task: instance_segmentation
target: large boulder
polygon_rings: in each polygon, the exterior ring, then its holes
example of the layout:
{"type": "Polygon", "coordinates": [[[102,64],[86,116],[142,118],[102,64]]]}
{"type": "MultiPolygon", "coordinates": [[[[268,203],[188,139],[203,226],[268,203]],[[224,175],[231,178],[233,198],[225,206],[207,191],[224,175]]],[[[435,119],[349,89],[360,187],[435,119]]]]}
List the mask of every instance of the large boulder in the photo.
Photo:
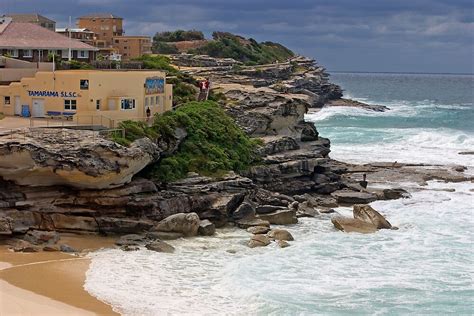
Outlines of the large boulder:
{"type": "Polygon", "coordinates": [[[13,131],[0,135],[0,177],[6,180],[10,180],[20,185],[31,186],[43,186],[64,185],[82,189],[102,189],[118,187],[130,182],[133,176],[150,163],[157,159],[162,151],[157,145],[147,138],[137,140],[128,147],[122,146],[97,134],[97,132],[84,130],[44,128],[39,130],[23,132],[13,131]]]}
{"type": "Polygon", "coordinates": [[[365,204],[373,202],[373,201],[377,200],[377,196],[375,194],[366,192],[360,192],[345,190],[341,190],[333,193],[331,195],[336,198],[337,202],[343,204],[365,204]]]}
{"type": "Polygon", "coordinates": [[[159,252],[169,253],[173,253],[175,249],[174,247],[170,245],[163,241],[157,240],[145,245],[145,247],[149,250],[159,252]]]}
{"type": "Polygon", "coordinates": [[[248,243],[248,247],[252,248],[259,247],[263,247],[268,245],[272,242],[271,241],[267,236],[258,234],[260,235],[253,235],[248,243]]]}
{"type": "Polygon", "coordinates": [[[216,231],[216,227],[215,226],[211,221],[207,220],[201,220],[199,226],[198,231],[199,235],[206,236],[210,236],[214,235],[216,231]]]}
{"type": "Polygon", "coordinates": [[[10,219],[6,217],[0,217],[0,235],[11,235],[12,233],[10,221],[10,219]]]}
{"type": "Polygon", "coordinates": [[[254,234],[265,234],[269,232],[270,231],[270,227],[264,226],[255,226],[247,228],[247,232],[254,234]]]}
{"type": "Polygon", "coordinates": [[[296,224],[298,221],[295,210],[283,209],[285,210],[281,210],[274,212],[266,214],[259,214],[258,216],[260,219],[268,221],[270,224],[281,225],[296,224]]]}
{"type": "Polygon", "coordinates": [[[392,225],[385,219],[385,217],[378,212],[369,205],[362,204],[358,204],[353,206],[353,214],[355,219],[358,219],[374,225],[378,229],[391,229],[392,225]]]}
{"type": "Polygon", "coordinates": [[[336,229],[340,230],[344,232],[373,233],[377,231],[377,227],[370,223],[357,219],[340,216],[334,216],[331,220],[336,229]]]}
{"type": "Polygon", "coordinates": [[[286,230],[282,229],[273,229],[266,235],[270,238],[276,240],[293,241],[294,239],[294,238],[291,233],[286,230]]]}
{"type": "Polygon", "coordinates": [[[244,202],[233,212],[232,217],[236,220],[237,220],[245,218],[254,217],[255,215],[255,207],[251,204],[247,202],[244,202]]]}
{"type": "Polygon", "coordinates": [[[25,241],[35,245],[46,244],[54,244],[58,242],[60,238],[59,234],[57,232],[53,231],[49,231],[31,230],[33,231],[28,231],[26,235],[23,237],[25,241]]]}
{"type": "Polygon", "coordinates": [[[257,227],[255,226],[262,227],[268,227],[270,226],[270,222],[269,221],[258,218],[244,218],[246,219],[242,219],[235,222],[238,228],[247,229],[250,227],[257,227]]]}
{"type": "Polygon", "coordinates": [[[408,198],[411,196],[410,195],[406,190],[399,188],[394,188],[390,189],[384,189],[383,192],[383,198],[387,200],[391,200],[403,198],[408,198]]]}
{"type": "Polygon", "coordinates": [[[199,216],[195,213],[179,213],[170,216],[164,219],[154,226],[153,229],[155,231],[170,232],[174,232],[181,233],[185,236],[197,236],[200,222],[199,216]]]}

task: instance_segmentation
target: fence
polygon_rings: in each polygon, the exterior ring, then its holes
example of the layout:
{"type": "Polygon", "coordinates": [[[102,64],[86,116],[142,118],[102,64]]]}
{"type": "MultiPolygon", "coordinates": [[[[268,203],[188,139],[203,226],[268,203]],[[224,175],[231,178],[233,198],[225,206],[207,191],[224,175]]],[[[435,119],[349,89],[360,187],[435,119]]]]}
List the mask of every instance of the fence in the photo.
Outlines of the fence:
{"type": "MultiPolygon", "coordinates": [[[[33,128],[15,128],[17,129],[0,128],[0,137],[5,137],[11,140],[21,140],[26,141],[27,137],[30,138],[43,138],[49,136],[53,136],[57,139],[61,139],[63,140],[67,139],[68,133],[67,129],[59,128],[52,128],[48,129],[40,127],[33,128]]],[[[88,136],[93,138],[92,139],[94,143],[97,138],[105,138],[111,140],[118,136],[125,139],[126,133],[125,129],[116,128],[116,129],[90,130],[88,136]]]]}
{"type": "Polygon", "coordinates": [[[63,118],[30,118],[30,128],[37,127],[47,127],[45,128],[54,127],[88,127],[92,129],[115,128],[115,120],[109,117],[101,115],[81,115],[77,116],[72,116],[70,120],[67,120],[63,118]]]}

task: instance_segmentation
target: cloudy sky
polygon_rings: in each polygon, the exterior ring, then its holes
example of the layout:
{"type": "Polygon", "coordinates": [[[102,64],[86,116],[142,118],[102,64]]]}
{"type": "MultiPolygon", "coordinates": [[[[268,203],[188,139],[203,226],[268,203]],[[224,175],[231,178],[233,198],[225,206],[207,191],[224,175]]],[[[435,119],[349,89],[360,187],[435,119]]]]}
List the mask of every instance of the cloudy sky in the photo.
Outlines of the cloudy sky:
{"type": "Polygon", "coordinates": [[[473,0],[467,0],[0,0],[0,13],[9,12],[25,13],[38,12],[57,21],[59,26],[66,26],[69,16],[76,17],[82,14],[97,12],[113,13],[124,18],[126,34],[141,34],[153,35],[157,31],[181,29],[199,29],[209,35],[216,30],[233,32],[262,41],[268,40],[282,43],[298,53],[313,57],[330,70],[337,71],[373,71],[473,73],[474,25],[473,0]]]}

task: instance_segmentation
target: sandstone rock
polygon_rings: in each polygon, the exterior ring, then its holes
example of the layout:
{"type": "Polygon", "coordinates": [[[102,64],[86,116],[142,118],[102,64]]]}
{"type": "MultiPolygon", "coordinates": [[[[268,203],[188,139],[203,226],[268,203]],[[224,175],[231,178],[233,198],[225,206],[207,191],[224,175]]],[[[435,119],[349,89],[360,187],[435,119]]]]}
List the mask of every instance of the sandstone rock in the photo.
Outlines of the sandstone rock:
{"type": "Polygon", "coordinates": [[[236,220],[242,219],[245,218],[254,217],[255,215],[255,208],[251,204],[247,202],[243,202],[234,212],[232,215],[232,217],[236,220]]]}
{"type": "Polygon", "coordinates": [[[252,248],[259,247],[263,247],[268,245],[272,242],[270,240],[267,236],[263,235],[253,235],[248,243],[248,247],[252,248]]]}
{"type": "Polygon", "coordinates": [[[254,234],[265,234],[269,232],[270,230],[270,228],[265,226],[255,226],[247,228],[247,232],[254,234]]]}
{"type": "Polygon", "coordinates": [[[270,238],[275,240],[292,241],[294,240],[293,235],[292,237],[291,233],[286,230],[282,229],[273,229],[266,235],[270,238]]]}
{"type": "Polygon", "coordinates": [[[56,214],[51,214],[51,218],[53,222],[54,228],[61,231],[84,231],[97,232],[99,231],[99,227],[96,220],[92,217],[76,216],[72,215],[56,214]]]}
{"type": "Polygon", "coordinates": [[[34,186],[41,186],[64,185],[82,189],[101,189],[117,187],[129,182],[133,176],[151,162],[157,159],[161,152],[157,145],[147,138],[137,140],[128,147],[121,146],[100,136],[95,132],[84,130],[62,129],[42,129],[41,132],[29,132],[25,134],[13,131],[8,134],[0,135],[0,176],[21,185],[34,186]]]}
{"type": "Polygon", "coordinates": [[[306,201],[302,203],[301,203],[298,205],[297,214],[298,217],[314,217],[320,214],[318,210],[313,206],[312,206],[310,202],[306,201]]]}
{"type": "Polygon", "coordinates": [[[26,233],[30,229],[35,229],[39,228],[41,222],[41,218],[39,216],[35,216],[34,212],[23,210],[22,211],[16,210],[6,210],[4,211],[0,211],[0,215],[9,219],[10,223],[11,231],[14,233],[26,233]]]}
{"type": "Polygon", "coordinates": [[[140,250],[140,247],[136,246],[124,245],[125,246],[121,246],[120,249],[124,251],[136,251],[140,250]]]}
{"type": "Polygon", "coordinates": [[[79,251],[74,248],[66,244],[61,244],[60,246],[60,250],[61,252],[70,253],[75,253],[79,251]]]}
{"type": "Polygon", "coordinates": [[[206,236],[211,236],[215,234],[216,229],[214,224],[208,220],[201,220],[200,222],[198,231],[199,235],[206,236]]]}
{"type": "Polygon", "coordinates": [[[268,227],[270,226],[270,222],[269,221],[258,218],[245,218],[247,219],[242,219],[235,222],[238,228],[246,229],[250,227],[259,226],[268,227]]]}
{"type": "Polygon", "coordinates": [[[52,246],[47,246],[43,247],[43,249],[42,250],[46,252],[56,252],[60,251],[60,247],[55,245],[50,245],[52,246]]]}
{"type": "Polygon", "coordinates": [[[259,214],[266,214],[285,209],[285,207],[281,206],[265,205],[261,205],[263,206],[257,206],[256,209],[256,213],[259,214]]]}
{"type": "Polygon", "coordinates": [[[11,235],[12,233],[10,219],[6,217],[0,217],[0,235],[11,235]]]}
{"type": "Polygon", "coordinates": [[[199,225],[200,221],[199,216],[195,213],[179,213],[168,217],[161,221],[153,227],[153,231],[176,232],[181,233],[185,236],[196,236],[198,233],[199,225]]]}
{"type": "Polygon", "coordinates": [[[363,192],[359,192],[342,190],[341,191],[337,191],[331,194],[332,196],[336,198],[338,203],[349,204],[365,204],[370,203],[376,200],[377,198],[375,194],[363,192]]]}
{"type": "Polygon", "coordinates": [[[405,190],[400,188],[397,188],[393,189],[384,189],[383,192],[384,199],[388,200],[392,200],[402,198],[409,198],[410,196],[410,194],[405,190]]]}
{"type": "Polygon", "coordinates": [[[35,245],[46,244],[46,243],[50,244],[54,244],[58,242],[60,238],[59,234],[57,232],[53,231],[44,231],[35,230],[31,231],[28,231],[26,235],[22,238],[27,241],[35,245]]]}
{"type": "Polygon", "coordinates": [[[278,240],[277,243],[278,244],[280,248],[285,248],[290,246],[290,245],[287,241],[283,240],[278,240]]]}
{"type": "Polygon", "coordinates": [[[146,239],[146,237],[142,235],[134,234],[127,234],[129,235],[124,235],[119,238],[115,243],[116,245],[121,246],[136,246],[144,243],[146,239]]]}
{"type": "Polygon", "coordinates": [[[153,227],[153,221],[149,220],[142,219],[124,218],[119,218],[103,216],[95,218],[99,227],[99,232],[110,233],[122,234],[133,233],[139,233],[147,231],[153,227]]]}
{"type": "Polygon", "coordinates": [[[39,247],[33,246],[27,246],[23,247],[13,248],[14,252],[21,252],[30,253],[37,252],[41,249],[39,247]]]}
{"type": "Polygon", "coordinates": [[[362,205],[358,204],[353,206],[353,212],[354,218],[373,224],[378,229],[389,229],[393,226],[383,216],[369,205],[362,205]]]}
{"type": "Polygon", "coordinates": [[[296,212],[293,210],[280,210],[275,212],[267,214],[259,214],[258,217],[263,220],[267,220],[270,224],[280,225],[295,224],[299,221],[298,220],[296,216],[296,212]]]}
{"type": "Polygon", "coordinates": [[[331,220],[336,229],[346,232],[373,233],[377,231],[377,227],[374,225],[358,219],[351,218],[339,216],[334,216],[331,220]]]}
{"type": "Polygon", "coordinates": [[[159,252],[169,253],[173,253],[175,249],[174,247],[170,245],[163,241],[157,241],[159,240],[155,241],[144,246],[149,250],[159,252]]]}
{"type": "Polygon", "coordinates": [[[146,234],[146,238],[153,240],[157,239],[164,240],[175,240],[181,238],[185,237],[184,236],[182,233],[170,232],[152,231],[154,232],[147,232],[146,234]]]}

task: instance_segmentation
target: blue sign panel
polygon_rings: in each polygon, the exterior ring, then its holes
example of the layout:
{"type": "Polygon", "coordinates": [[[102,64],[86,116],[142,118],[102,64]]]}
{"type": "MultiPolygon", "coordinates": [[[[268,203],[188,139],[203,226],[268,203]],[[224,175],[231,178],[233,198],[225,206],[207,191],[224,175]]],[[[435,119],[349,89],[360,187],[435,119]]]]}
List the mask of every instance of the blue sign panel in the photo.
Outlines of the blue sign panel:
{"type": "Polygon", "coordinates": [[[150,77],[152,78],[147,78],[145,84],[145,94],[149,95],[150,94],[160,94],[164,93],[164,86],[165,82],[164,78],[154,77],[150,77]]]}

